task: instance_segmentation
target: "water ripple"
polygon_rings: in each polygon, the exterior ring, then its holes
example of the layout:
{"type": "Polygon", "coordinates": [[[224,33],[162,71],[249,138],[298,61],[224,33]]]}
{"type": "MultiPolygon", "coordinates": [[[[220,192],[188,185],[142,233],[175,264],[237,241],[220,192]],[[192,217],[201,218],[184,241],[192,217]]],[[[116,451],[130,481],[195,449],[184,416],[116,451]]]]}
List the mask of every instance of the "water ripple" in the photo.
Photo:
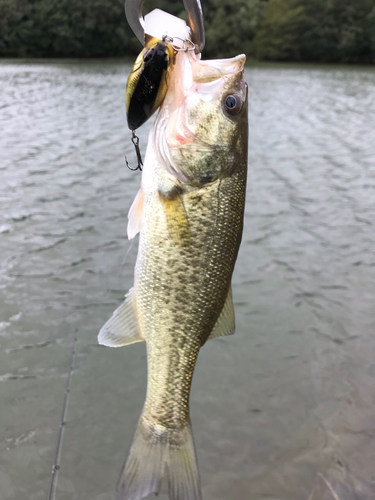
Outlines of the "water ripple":
{"type": "MultiPolygon", "coordinates": [[[[250,145],[245,228],[233,282],[237,334],[223,342],[213,341],[201,350],[192,397],[196,438],[199,443],[206,500],[226,500],[230,498],[308,498],[327,488],[319,473],[342,490],[349,500],[375,498],[366,493],[372,489],[375,440],[373,431],[375,354],[374,320],[375,284],[375,72],[370,68],[262,65],[245,69],[249,88],[250,145]],[[343,474],[353,482],[345,491],[343,474]]],[[[137,245],[129,246],[126,239],[127,212],[140,184],[140,176],[125,169],[124,154],[135,157],[125,119],[124,91],[130,66],[120,61],[3,61],[0,65],[2,100],[0,119],[1,178],[0,189],[0,357],[2,392],[0,435],[9,436],[31,455],[14,454],[6,476],[10,494],[4,495],[0,480],[0,496],[16,499],[20,487],[31,498],[41,498],[43,469],[53,452],[49,431],[59,419],[68,352],[66,339],[78,329],[77,373],[73,381],[66,440],[63,480],[70,481],[72,498],[103,498],[113,486],[107,482],[123,458],[119,438],[128,444],[141,408],[146,381],[144,345],[121,350],[92,349],[99,330],[132,284],[137,245]]],[[[139,132],[143,155],[152,119],[139,132]]]]}

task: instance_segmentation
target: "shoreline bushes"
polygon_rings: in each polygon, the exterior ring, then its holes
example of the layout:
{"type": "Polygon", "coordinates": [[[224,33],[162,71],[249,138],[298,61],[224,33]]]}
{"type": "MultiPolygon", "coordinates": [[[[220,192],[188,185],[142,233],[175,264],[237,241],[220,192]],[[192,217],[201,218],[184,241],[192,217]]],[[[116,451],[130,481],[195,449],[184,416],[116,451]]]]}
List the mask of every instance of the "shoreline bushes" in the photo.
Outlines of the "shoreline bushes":
{"type": "MultiPolygon", "coordinates": [[[[355,63],[375,63],[375,0],[202,0],[206,32],[206,45],[203,57],[228,57],[243,52],[253,59],[273,61],[297,61],[355,63]]],[[[101,57],[134,56],[140,51],[141,46],[126,23],[123,0],[0,0],[0,57],[101,57]]],[[[182,0],[146,0],[143,13],[158,7],[180,17],[185,15],[182,0]]]]}

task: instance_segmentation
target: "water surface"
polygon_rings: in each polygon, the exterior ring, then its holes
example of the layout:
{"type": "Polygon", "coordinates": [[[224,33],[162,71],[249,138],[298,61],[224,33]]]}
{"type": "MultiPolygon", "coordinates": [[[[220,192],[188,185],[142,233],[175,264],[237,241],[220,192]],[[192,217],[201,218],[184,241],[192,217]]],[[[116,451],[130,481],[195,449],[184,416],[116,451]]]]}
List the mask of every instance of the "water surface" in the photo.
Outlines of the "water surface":
{"type": "MultiPolygon", "coordinates": [[[[334,493],[342,500],[371,500],[375,499],[375,70],[366,68],[281,66],[262,65],[248,68],[250,133],[249,172],[244,236],[233,280],[237,335],[208,342],[199,355],[191,396],[192,419],[205,500],[332,500],[334,493]]],[[[130,66],[121,62],[78,61],[2,62],[0,66],[0,258],[0,499],[5,500],[46,500],[53,463],[73,340],[77,338],[67,418],[55,495],[56,500],[110,500],[144,401],[146,385],[146,346],[138,344],[120,350],[97,346],[96,334],[131,286],[137,243],[129,244],[126,237],[126,214],[140,183],[140,175],[125,168],[124,155],[136,162],[124,112],[124,90],[130,66]]],[[[151,122],[139,131],[144,151],[151,122]]]]}

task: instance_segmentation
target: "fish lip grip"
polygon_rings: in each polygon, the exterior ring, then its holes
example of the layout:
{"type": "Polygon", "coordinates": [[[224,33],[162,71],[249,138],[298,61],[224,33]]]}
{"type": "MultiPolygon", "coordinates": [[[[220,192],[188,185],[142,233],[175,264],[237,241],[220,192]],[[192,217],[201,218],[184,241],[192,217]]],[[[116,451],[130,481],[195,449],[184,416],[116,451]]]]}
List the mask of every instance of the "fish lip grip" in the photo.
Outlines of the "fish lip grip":
{"type": "MultiPolygon", "coordinates": [[[[198,55],[203,50],[205,43],[205,33],[203,19],[203,14],[200,0],[183,0],[184,6],[188,17],[192,35],[191,36],[191,40],[196,46],[195,51],[198,55]]],[[[125,0],[125,10],[126,18],[132,30],[143,46],[145,43],[145,21],[142,14],[142,8],[144,0],[125,0]]]]}

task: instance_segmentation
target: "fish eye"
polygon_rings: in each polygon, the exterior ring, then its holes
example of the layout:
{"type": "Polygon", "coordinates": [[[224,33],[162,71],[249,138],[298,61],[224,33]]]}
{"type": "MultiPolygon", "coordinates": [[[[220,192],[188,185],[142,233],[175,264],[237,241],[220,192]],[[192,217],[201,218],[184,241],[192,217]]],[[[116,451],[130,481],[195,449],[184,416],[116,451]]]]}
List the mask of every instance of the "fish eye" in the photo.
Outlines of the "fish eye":
{"type": "Polygon", "coordinates": [[[230,115],[235,115],[239,113],[241,111],[242,107],[242,101],[239,95],[237,94],[229,94],[224,97],[224,108],[226,112],[230,115]]]}

